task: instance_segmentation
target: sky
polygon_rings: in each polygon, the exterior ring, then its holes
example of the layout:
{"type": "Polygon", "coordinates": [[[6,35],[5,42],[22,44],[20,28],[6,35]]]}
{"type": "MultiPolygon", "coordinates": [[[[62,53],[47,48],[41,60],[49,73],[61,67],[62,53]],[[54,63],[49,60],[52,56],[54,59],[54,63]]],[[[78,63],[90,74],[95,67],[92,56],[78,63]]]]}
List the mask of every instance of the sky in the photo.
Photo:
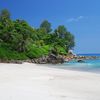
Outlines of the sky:
{"type": "Polygon", "coordinates": [[[57,28],[58,25],[65,25],[67,28],[67,30],[74,34],[75,38],[75,42],[76,42],[74,50],[75,53],[100,53],[100,44],[99,46],[100,40],[100,0],[0,0],[0,10],[6,8],[10,11],[11,15],[11,16],[14,20],[17,19],[17,18],[26,20],[32,27],[39,27],[40,23],[45,19],[52,23],[52,29],[57,28]]]}

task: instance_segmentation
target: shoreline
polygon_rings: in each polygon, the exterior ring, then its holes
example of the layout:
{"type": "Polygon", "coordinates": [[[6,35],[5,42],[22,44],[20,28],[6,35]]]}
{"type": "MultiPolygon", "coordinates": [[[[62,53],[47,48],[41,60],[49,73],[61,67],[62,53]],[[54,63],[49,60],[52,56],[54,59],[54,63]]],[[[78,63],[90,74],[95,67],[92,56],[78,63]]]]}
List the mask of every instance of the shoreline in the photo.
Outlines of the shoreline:
{"type": "Polygon", "coordinates": [[[68,70],[53,68],[42,66],[35,64],[28,63],[20,64],[2,64],[4,63],[0,64],[0,99],[3,100],[42,100],[40,99],[47,100],[100,100],[100,76],[99,74],[95,74],[93,73],[76,71],[68,70]]]}
{"type": "Polygon", "coordinates": [[[61,64],[65,62],[68,62],[72,60],[77,60],[77,61],[80,61],[80,62],[84,60],[95,60],[95,59],[100,59],[100,56],[63,56],[56,59],[52,59],[51,57],[50,62],[47,61],[48,59],[47,57],[41,57],[36,59],[27,59],[27,60],[3,60],[3,59],[0,59],[0,63],[23,64],[24,63],[27,62],[27,63],[34,63],[34,64],[54,64],[55,65],[55,64],[59,64],[59,63],[61,64]],[[55,60],[57,60],[57,62],[55,62],[55,60]],[[53,62],[54,61],[54,62],[53,62]]]}
{"type": "MultiPolygon", "coordinates": [[[[43,64],[45,65],[41,64],[37,64],[37,67],[39,65],[40,66],[49,68],[60,69],[72,71],[83,72],[91,73],[96,74],[100,74],[100,69],[98,70],[94,69],[96,70],[92,69],[93,70],[89,69],[85,69],[77,67],[72,67],[75,65],[71,65],[70,67],[70,65],[56,64],[57,65],[51,64],[43,64]],[[66,66],[67,66],[67,67],[66,68],[66,66]]],[[[81,66],[81,65],[80,64],[80,66],[81,66]]]]}

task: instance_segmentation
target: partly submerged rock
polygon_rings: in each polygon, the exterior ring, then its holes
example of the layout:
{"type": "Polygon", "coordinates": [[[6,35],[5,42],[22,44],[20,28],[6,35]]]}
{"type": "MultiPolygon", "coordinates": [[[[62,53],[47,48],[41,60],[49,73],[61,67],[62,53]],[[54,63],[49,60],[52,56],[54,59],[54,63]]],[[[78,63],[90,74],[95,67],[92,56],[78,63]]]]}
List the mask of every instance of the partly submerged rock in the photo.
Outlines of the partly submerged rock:
{"type": "Polygon", "coordinates": [[[85,61],[80,59],[76,61],[80,63],[85,63],[85,61]]]}

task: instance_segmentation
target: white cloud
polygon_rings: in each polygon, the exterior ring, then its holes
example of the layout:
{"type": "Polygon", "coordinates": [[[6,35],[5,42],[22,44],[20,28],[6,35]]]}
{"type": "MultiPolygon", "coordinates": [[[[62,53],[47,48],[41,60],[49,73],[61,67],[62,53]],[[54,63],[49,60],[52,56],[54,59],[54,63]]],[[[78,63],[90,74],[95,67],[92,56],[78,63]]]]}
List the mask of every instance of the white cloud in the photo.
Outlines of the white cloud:
{"type": "Polygon", "coordinates": [[[85,18],[84,16],[78,16],[80,17],[72,18],[68,19],[67,22],[77,22],[85,18]]]}

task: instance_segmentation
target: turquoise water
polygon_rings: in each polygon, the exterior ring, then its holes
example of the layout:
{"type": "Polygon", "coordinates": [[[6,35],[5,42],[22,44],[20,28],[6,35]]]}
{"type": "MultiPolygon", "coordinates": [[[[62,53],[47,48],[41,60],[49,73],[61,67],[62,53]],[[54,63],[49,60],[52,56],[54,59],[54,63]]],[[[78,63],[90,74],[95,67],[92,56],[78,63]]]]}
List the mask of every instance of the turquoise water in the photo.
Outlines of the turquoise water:
{"type": "Polygon", "coordinates": [[[85,62],[84,63],[80,63],[74,60],[70,62],[62,63],[64,64],[58,64],[54,66],[49,66],[51,67],[63,69],[73,70],[76,71],[74,70],[78,71],[82,71],[95,73],[99,73],[100,75],[100,59],[96,59],[94,60],[84,60],[85,62]]]}
{"type": "MultiPolygon", "coordinates": [[[[99,73],[100,75],[100,59],[95,59],[91,60],[84,60],[84,63],[80,63],[74,60],[70,62],[67,62],[62,65],[58,65],[55,67],[60,68],[73,70],[75,70],[79,71],[77,70],[82,71],[86,71],[90,72],[99,73]]],[[[100,58],[100,54],[79,54],[77,55],[84,56],[99,56],[100,58]]]]}
{"type": "MultiPolygon", "coordinates": [[[[80,63],[75,60],[71,61],[72,62],[67,62],[62,64],[58,64],[52,67],[64,69],[66,69],[80,71],[91,72],[95,73],[99,73],[100,75],[100,59],[94,59],[92,60],[84,60],[84,63],[80,63]]],[[[81,54],[79,55],[86,56],[99,56],[100,58],[100,54],[81,54]]],[[[51,66],[50,65],[50,67],[51,67],[51,66]]]]}
{"type": "Polygon", "coordinates": [[[83,71],[87,71],[91,72],[100,73],[100,59],[97,59],[93,60],[84,60],[84,63],[78,63],[78,62],[74,60],[68,63],[64,63],[63,66],[64,64],[63,68],[66,69],[79,70],[83,71]]]}
{"type": "Polygon", "coordinates": [[[96,53],[91,53],[93,54],[78,54],[76,55],[83,56],[99,56],[100,58],[100,54],[96,53]]]}

